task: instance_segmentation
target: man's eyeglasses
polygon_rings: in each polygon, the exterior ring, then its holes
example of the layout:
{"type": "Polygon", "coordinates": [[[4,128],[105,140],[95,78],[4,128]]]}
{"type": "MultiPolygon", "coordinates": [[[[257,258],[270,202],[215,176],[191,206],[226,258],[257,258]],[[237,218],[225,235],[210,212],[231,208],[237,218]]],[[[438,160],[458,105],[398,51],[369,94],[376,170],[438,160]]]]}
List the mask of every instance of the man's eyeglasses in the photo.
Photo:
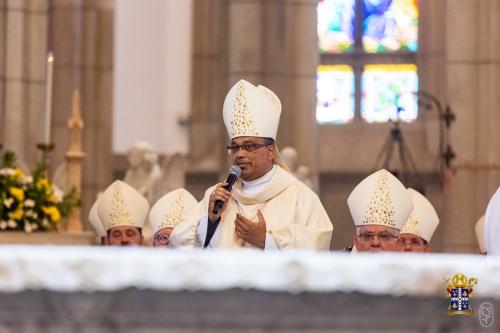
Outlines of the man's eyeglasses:
{"type": "Polygon", "coordinates": [[[374,233],[362,233],[357,236],[361,239],[361,240],[366,242],[373,241],[376,237],[378,238],[380,242],[384,242],[387,243],[399,237],[386,232],[384,232],[376,234],[374,233]]]}
{"type": "Polygon", "coordinates": [[[165,245],[169,244],[169,236],[164,234],[160,234],[162,235],[156,235],[154,238],[154,239],[158,244],[165,245]]]}
{"type": "Polygon", "coordinates": [[[240,149],[240,148],[247,152],[252,152],[262,147],[268,146],[273,144],[273,142],[269,142],[267,143],[262,144],[250,143],[245,143],[241,145],[234,145],[228,146],[226,147],[229,154],[233,154],[237,153],[240,149]]]}

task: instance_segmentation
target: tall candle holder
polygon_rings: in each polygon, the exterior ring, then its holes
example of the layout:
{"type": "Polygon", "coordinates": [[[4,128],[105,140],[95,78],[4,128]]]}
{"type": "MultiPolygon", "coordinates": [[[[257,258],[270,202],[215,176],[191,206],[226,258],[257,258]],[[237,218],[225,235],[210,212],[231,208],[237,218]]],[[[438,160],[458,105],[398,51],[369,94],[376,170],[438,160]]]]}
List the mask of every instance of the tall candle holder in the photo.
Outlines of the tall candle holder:
{"type": "Polygon", "coordinates": [[[41,157],[40,161],[43,166],[45,170],[45,176],[48,177],[48,171],[52,156],[52,152],[55,148],[55,144],[53,143],[39,143],[37,144],[37,148],[41,153],[41,157]]]}

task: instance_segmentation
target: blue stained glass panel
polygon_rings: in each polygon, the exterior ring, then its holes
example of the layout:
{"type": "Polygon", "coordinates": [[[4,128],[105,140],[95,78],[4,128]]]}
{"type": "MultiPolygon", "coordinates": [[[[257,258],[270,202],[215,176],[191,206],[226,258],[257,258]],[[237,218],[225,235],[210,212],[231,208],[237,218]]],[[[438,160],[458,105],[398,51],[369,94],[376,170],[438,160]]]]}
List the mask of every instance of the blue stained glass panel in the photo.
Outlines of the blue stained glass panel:
{"type": "Polygon", "coordinates": [[[352,51],[355,39],[356,14],[355,7],[355,0],[319,0],[317,7],[317,15],[318,45],[320,53],[343,53],[352,51]]]}
{"type": "Polygon", "coordinates": [[[416,52],[418,48],[418,25],[419,19],[418,0],[362,0],[363,8],[362,7],[363,18],[363,44],[365,51],[369,53],[403,51],[416,52]]]}

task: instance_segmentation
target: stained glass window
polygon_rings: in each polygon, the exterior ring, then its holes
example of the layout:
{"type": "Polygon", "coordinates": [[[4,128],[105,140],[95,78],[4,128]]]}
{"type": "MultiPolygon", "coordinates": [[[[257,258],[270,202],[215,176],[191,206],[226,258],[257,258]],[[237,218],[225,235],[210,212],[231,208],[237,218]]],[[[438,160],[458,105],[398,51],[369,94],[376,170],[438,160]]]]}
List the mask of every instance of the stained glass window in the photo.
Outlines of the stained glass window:
{"type": "Polygon", "coordinates": [[[400,64],[396,65],[366,65],[361,79],[362,92],[361,109],[362,117],[368,122],[385,122],[389,120],[400,120],[406,122],[410,122],[416,119],[418,111],[417,99],[415,94],[418,89],[418,84],[417,67],[413,64],[400,64]]]}
{"type": "Polygon", "coordinates": [[[316,117],[318,124],[343,124],[361,119],[366,122],[373,123],[399,119],[404,122],[412,122],[417,118],[418,112],[417,100],[415,94],[418,90],[418,78],[416,62],[416,54],[418,47],[418,31],[419,15],[418,0],[318,0],[317,10],[318,26],[318,44],[320,55],[320,65],[317,71],[317,96],[316,117]]]}
{"type": "Polygon", "coordinates": [[[340,53],[352,51],[354,46],[356,22],[355,5],[355,0],[320,0],[317,7],[318,29],[318,40],[320,53],[340,53]]]}
{"type": "Polygon", "coordinates": [[[378,52],[407,51],[416,52],[418,47],[418,0],[363,0],[363,42],[364,50],[371,53],[378,52]]]}
{"type": "Polygon", "coordinates": [[[327,123],[338,124],[343,124],[351,121],[354,117],[354,74],[351,66],[343,65],[320,65],[317,71],[317,101],[316,114],[317,122],[321,124],[327,123]]]}

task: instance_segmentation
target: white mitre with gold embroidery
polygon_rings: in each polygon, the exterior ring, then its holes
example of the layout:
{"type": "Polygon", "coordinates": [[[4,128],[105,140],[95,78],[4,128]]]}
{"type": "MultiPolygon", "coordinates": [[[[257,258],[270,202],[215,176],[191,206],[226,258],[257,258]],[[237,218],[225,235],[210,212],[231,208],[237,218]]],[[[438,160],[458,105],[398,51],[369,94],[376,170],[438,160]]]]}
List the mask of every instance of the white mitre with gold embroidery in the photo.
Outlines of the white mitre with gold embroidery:
{"type": "Polygon", "coordinates": [[[141,228],[143,227],[149,210],[149,206],[148,202],[139,192],[129,185],[122,181],[118,180],[110,185],[104,192],[98,201],[98,215],[106,231],[107,231],[114,227],[123,226],[131,226],[141,228]]]}
{"type": "Polygon", "coordinates": [[[475,228],[476,240],[477,238],[478,245],[480,249],[480,253],[485,253],[486,251],[485,241],[484,230],[485,219],[485,215],[482,215],[476,223],[475,228]]]}
{"type": "Polygon", "coordinates": [[[166,194],[153,205],[149,214],[149,222],[154,234],[161,229],[169,227],[174,228],[182,219],[182,218],[194,208],[198,202],[188,191],[183,188],[179,188],[166,194]]]}
{"type": "Polygon", "coordinates": [[[407,190],[413,202],[414,208],[403,228],[400,233],[408,233],[416,235],[424,239],[425,241],[430,242],[433,234],[439,223],[439,218],[432,204],[420,193],[410,188],[407,189],[407,190]]]}
{"type": "Polygon", "coordinates": [[[255,136],[276,139],[276,137],[281,111],[281,103],[278,97],[272,91],[265,87],[260,85],[256,87],[250,83],[244,80],[239,80],[230,90],[226,96],[223,106],[223,115],[224,121],[230,140],[237,137],[244,136],[255,136]]]}
{"type": "MultiPolygon", "coordinates": [[[[239,137],[246,136],[250,136],[276,139],[282,107],[281,102],[274,92],[262,85],[256,86],[244,80],[240,80],[232,87],[226,96],[223,106],[223,115],[224,123],[228,132],[229,140],[239,137]]],[[[280,155],[276,145],[275,165],[277,164],[287,171],[290,170],[280,155]]]]}
{"type": "Polygon", "coordinates": [[[381,225],[401,230],[412,211],[413,207],[412,201],[403,184],[394,176],[386,170],[382,169],[372,174],[359,183],[350,194],[347,201],[352,217],[356,226],[371,225],[381,225]]]}
{"type": "Polygon", "coordinates": [[[106,231],[98,215],[98,203],[99,199],[95,201],[90,210],[88,218],[90,223],[96,232],[99,237],[106,237],[107,235],[106,231]]]}

